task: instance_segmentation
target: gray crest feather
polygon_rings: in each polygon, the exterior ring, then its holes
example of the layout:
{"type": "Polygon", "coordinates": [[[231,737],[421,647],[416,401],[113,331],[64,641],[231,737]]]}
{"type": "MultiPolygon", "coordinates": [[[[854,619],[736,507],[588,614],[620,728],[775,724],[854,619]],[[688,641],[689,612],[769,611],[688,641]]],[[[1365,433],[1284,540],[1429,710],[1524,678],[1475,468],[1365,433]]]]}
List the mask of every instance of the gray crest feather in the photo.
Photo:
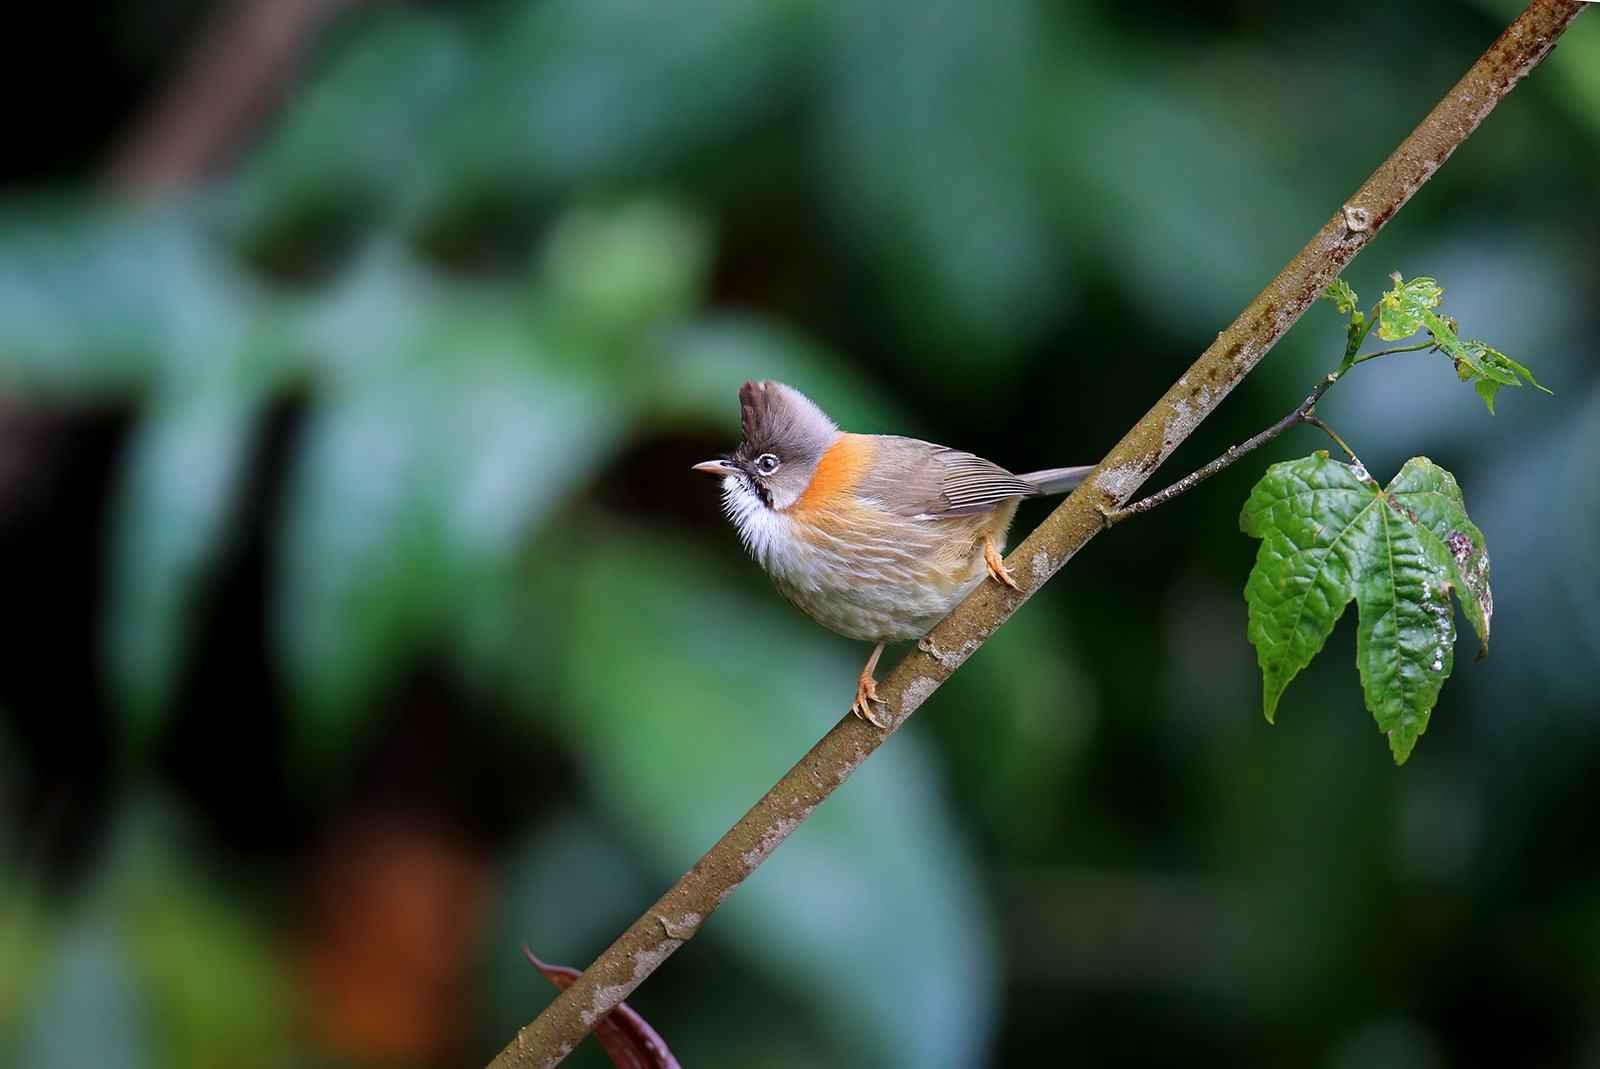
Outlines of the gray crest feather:
{"type": "Polygon", "coordinates": [[[739,390],[743,437],[738,454],[747,460],[766,452],[772,452],[787,462],[815,465],[822,453],[838,434],[837,427],[815,404],[794,388],[772,380],[745,383],[739,390]]]}

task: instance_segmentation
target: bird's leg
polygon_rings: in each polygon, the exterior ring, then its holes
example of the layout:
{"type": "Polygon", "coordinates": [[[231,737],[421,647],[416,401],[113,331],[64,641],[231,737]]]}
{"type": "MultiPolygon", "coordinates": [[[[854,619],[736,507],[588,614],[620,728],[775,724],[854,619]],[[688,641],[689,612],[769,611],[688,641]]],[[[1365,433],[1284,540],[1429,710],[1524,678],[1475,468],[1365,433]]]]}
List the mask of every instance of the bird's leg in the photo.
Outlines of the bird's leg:
{"type": "Polygon", "coordinates": [[[851,708],[856,715],[880,728],[888,728],[888,724],[879,720],[872,714],[871,703],[888,704],[877,695],[873,673],[886,644],[880,641],[875,647],[866,664],[858,680],[857,694],[851,708]]]}
{"type": "Polygon", "coordinates": [[[1004,563],[1001,555],[993,540],[988,533],[983,533],[984,557],[988,573],[994,580],[1016,590],[1020,590],[1011,573],[1004,563]]]}

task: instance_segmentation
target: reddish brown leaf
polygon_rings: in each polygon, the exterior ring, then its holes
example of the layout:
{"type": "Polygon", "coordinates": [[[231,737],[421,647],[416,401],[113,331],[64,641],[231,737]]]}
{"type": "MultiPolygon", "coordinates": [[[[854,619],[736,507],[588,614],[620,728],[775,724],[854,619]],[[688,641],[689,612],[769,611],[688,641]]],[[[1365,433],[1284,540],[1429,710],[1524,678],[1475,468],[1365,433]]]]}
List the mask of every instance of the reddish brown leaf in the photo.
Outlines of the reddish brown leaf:
{"type": "MultiPolygon", "coordinates": [[[[618,1069],[682,1069],[662,1038],[642,1017],[622,1001],[596,1025],[593,1034],[618,1069]]],[[[569,967],[546,964],[535,956],[525,945],[524,952],[534,967],[559,988],[564,990],[581,975],[580,971],[569,967]]]]}

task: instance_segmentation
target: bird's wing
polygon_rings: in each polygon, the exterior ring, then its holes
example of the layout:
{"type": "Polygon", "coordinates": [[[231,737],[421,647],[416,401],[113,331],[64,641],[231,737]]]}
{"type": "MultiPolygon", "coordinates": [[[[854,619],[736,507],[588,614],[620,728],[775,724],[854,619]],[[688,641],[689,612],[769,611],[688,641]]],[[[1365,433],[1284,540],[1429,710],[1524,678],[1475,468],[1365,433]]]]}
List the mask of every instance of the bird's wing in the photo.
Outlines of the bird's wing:
{"type": "Polygon", "coordinates": [[[1002,502],[1043,493],[1039,488],[991,462],[969,453],[898,436],[884,436],[875,470],[879,478],[871,491],[893,514],[955,517],[987,512],[1002,502]]]}

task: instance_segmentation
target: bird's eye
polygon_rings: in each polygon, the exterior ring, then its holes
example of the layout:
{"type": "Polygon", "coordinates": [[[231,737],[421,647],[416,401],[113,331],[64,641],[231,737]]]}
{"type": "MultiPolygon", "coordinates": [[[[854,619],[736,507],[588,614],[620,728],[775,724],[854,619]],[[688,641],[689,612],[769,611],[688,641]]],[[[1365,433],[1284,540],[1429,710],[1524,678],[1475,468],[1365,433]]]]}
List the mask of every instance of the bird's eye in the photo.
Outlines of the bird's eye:
{"type": "Polygon", "coordinates": [[[764,453],[756,458],[754,465],[758,473],[762,475],[772,475],[780,465],[779,459],[773,453],[764,453]]]}

